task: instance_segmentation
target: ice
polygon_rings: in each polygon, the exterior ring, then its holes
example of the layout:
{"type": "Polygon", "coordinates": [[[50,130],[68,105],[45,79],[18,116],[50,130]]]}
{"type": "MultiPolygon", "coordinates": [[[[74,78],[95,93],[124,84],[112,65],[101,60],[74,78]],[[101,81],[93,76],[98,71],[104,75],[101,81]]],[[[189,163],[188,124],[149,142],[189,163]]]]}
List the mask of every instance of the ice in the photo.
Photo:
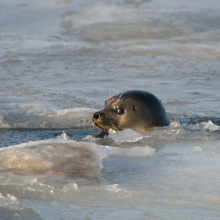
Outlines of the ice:
{"type": "Polygon", "coordinates": [[[199,132],[206,134],[205,132],[216,132],[214,131],[218,132],[220,130],[218,125],[214,124],[210,119],[208,122],[203,122],[195,124],[193,124],[183,125],[184,128],[189,129],[196,132],[197,130],[197,132],[201,131],[199,132]]]}
{"type": "Polygon", "coordinates": [[[78,190],[79,190],[77,183],[75,183],[69,182],[69,183],[64,185],[62,190],[65,192],[69,191],[67,190],[73,190],[71,189],[78,190]]]}
{"type": "Polygon", "coordinates": [[[119,142],[137,142],[142,139],[146,137],[149,137],[146,133],[137,131],[130,129],[125,129],[125,130],[118,132],[116,132],[112,130],[110,130],[109,137],[113,139],[114,141],[119,142]]]}
{"type": "Polygon", "coordinates": [[[120,192],[121,190],[122,189],[118,188],[118,184],[115,184],[111,186],[108,186],[107,190],[108,188],[108,191],[120,192]]]}
{"type": "Polygon", "coordinates": [[[112,154],[117,155],[123,156],[138,157],[155,156],[155,149],[153,149],[147,146],[143,147],[136,147],[128,149],[122,148],[111,147],[110,149],[112,153],[112,154]]]}
{"type": "Polygon", "coordinates": [[[84,143],[84,142],[69,141],[65,139],[60,139],[56,140],[51,140],[32,142],[25,144],[18,145],[12,146],[5,148],[1,148],[0,151],[1,156],[0,161],[0,167],[6,170],[26,174],[45,174],[49,175],[60,174],[69,174],[79,176],[89,177],[98,175],[98,174],[102,168],[102,162],[105,157],[109,154],[109,150],[105,147],[102,147],[95,144],[84,143]]]}
{"type": "Polygon", "coordinates": [[[0,128],[57,128],[80,127],[87,126],[91,126],[92,122],[92,116],[96,109],[88,108],[75,108],[59,110],[47,110],[31,106],[26,106],[17,105],[13,106],[8,106],[11,110],[1,116],[3,118],[0,122],[0,128]]]}
{"type": "Polygon", "coordinates": [[[0,207],[11,209],[20,210],[24,210],[25,208],[25,206],[21,204],[17,201],[17,198],[12,195],[8,194],[5,196],[2,195],[2,193],[0,193],[0,207]]]}
{"type": "Polygon", "coordinates": [[[66,133],[63,131],[61,135],[57,137],[57,138],[65,140],[68,140],[69,139],[66,133]]]}
{"type": "Polygon", "coordinates": [[[220,91],[219,87],[220,75],[220,7],[219,0],[166,0],[119,0],[115,1],[85,0],[48,0],[30,1],[2,0],[0,10],[0,24],[1,28],[0,41],[0,124],[0,152],[0,219],[127,219],[181,219],[219,219],[220,192],[219,188],[220,146],[219,127],[220,91]],[[156,95],[162,102],[170,120],[170,126],[154,129],[145,133],[130,129],[119,132],[110,131],[109,137],[99,138],[100,129],[92,124],[93,113],[102,109],[106,100],[115,94],[134,89],[147,91],[156,95]]]}
{"type": "Polygon", "coordinates": [[[212,131],[211,132],[220,130],[220,127],[217,125],[213,124],[213,122],[209,120],[208,122],[204,122],[200,123],[204,126],[203,129],[204,131],[208,130],[212,131]]]}
{"type": "Polygon", "coordinates": [[[193,148],[192,152],[199,153],[203,151],[201,147],[194,147],[194,150],[193,148]]]}

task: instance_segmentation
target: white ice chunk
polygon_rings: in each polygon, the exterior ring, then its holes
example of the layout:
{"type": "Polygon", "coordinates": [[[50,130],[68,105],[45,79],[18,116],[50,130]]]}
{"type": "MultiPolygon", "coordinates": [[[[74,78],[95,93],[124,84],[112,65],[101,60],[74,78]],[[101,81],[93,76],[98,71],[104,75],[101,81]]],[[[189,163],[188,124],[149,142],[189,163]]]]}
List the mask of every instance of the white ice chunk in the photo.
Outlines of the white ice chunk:
{"type": "Polygon", "coordinates": [[[130,129],[125,129],[125,130],[118,132],[117,132],[110,130],[109,135],[109,137],[113,139],[114,141],[119,142],[137,142],[145,137],[149,137],[149,135],[145,134],[147,133],[137,131],[130,129]]]}
{"type": "Polygon", "coordinates": [[[6,170],[27,174],[71,174],[75,175],[88,177],[89,176],[95,176],[99,173],[102,168],[102,162],[106,156],[110,153],[110,150],[106,147],[91,143],[81,142],[72,141],[64,139],[58,139],[54,140],[50,140],[38,141],[24,144],[16,145],[0,149],[0,167],[6,170]]]}
{"type": "Polygon", "coordinates": [[[203,129],[204,131],[208,130],[213,131],[220,130],[220,127],[218,125],[212,124],[214,123],[210,120],[207,122],[202,122],[201,124],[203,125],[203,129]]]}

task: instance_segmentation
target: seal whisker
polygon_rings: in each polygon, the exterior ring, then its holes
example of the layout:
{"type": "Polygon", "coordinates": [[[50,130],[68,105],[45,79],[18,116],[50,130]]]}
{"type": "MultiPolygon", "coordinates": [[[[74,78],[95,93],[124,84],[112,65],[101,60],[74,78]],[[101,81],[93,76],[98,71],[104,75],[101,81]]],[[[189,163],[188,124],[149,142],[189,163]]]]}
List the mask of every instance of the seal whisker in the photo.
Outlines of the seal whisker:
{"type": "Polygon", "coordinates": [[[97,120],[93,120],[96,126],[98,126],[102,131],[107,132],[108,132],[108,131],[110,127],[109,122],[108,124],[108,120],[104,119],[102,119],[99,123],[97,120]]]}
{"type": "Polygon", "coordinates": [[[112,130],[116,130],[116,127],[113,123],[109,122],[109,124],[112,130]]]}
{"type": "Polygon", "coordinates": [[[119,127],[117,123],[111,118],[103,118],[99,120],[99,121],[95,119],[93,121],[95,125],[99,127],[102,131],[108,132],[109,129],[116,130],[114,131],[119,131],[123,130],[123,129],[119,127]]]}
{"type": "Polygon", "coordinates": [[[113,121],[109,121],[109,123],[112,129],[116,131],[120,131],[124,129],[120,128],[116,122],[112,120],[113,121]]]}

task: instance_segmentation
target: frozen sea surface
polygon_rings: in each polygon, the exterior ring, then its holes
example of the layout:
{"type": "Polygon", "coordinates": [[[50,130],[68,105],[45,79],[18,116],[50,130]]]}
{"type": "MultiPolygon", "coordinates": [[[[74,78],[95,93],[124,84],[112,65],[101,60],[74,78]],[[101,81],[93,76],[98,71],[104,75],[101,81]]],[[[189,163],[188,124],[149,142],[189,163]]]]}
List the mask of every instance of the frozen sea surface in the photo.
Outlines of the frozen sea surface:
{"type": "Polygon", "coordinates": [[[220,5],[218,0],[179,0],[112,0],[106,1],[90,0],[53,0],[32,2],[25,0],[2,0],[0,10],[0,157],[0,219],[147,219],[219,219],[220,213],[220,116],[220,5]],[[129,129],[119,132],[111,131],[108,137],[98,138],[100,130],[92,125],[92,116],[94,112],[103,108],[105,100],[120,92],[135,89],[143,90],[153,93],[162,101],[172,125],[162,129],[155,129],[147,133],[129,129]]]}

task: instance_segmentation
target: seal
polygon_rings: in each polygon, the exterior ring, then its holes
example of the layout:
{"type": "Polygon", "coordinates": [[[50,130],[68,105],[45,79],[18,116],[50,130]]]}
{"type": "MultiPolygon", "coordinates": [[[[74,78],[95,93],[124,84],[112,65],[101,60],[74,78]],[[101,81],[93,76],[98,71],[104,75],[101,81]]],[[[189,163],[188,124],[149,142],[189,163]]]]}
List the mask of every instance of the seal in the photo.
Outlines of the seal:
{"type": "Polygon", "coordinates": [[[160,100],[154,95],[148,92],[136,90],[128,91],[127,92],[121,93],[105,101],[105,107],[103,110],[96,112],[93,116],[93,120],[94,124],[100,128],[104,134],[108,134],[109,128],[116,131],[120,131],[125,128],[129,128],[138,130],[146,132],[155,127],[162,127],[170,125],[170,123],[165,110],[160,100]]]}

